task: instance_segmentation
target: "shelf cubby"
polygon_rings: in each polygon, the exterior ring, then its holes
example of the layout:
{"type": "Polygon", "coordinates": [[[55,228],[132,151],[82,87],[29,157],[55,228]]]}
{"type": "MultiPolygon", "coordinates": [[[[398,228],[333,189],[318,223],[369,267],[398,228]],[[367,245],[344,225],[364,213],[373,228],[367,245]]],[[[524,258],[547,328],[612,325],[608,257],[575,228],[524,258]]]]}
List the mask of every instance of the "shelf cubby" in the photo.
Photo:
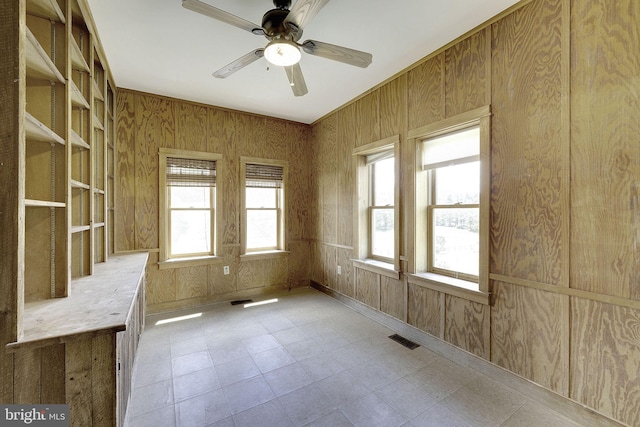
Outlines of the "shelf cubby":
{"type": "Polygon", "coordinates": [[[25,302],[66,296],[68,282],[66,265],[67,241],[66,217],[63,205],[59,207],[42,205],[36,203],[27,205],[25,209],[25,247],[24,260],[25,264],[24,291],[25,302]]]}
{"type": "Polygon", "coordinates": [[[90,256],[91,248],[91,226],[87,225],[83,226],[73,226],[71,232],[71,257],[72,261],[71,266],[71,276],[75,278],[88,275],[91,271],[91,260],[90,256]]]}
{"type": "Polygon", "coordinates": [[[40,17],[49,20],[59,22],[64,24],[66,21],[63,9],[57,0],[26,0],[26,10],[28,14],[40,17]]]}

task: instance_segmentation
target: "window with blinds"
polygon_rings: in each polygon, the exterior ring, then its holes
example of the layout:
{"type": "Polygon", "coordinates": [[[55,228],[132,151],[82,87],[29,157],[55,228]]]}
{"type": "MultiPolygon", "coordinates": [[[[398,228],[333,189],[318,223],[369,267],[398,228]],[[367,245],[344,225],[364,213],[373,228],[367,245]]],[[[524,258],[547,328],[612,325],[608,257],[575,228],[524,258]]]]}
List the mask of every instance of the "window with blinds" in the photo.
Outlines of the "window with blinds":
{"type": "Polygon", "coordinates": [[[205,159],[214,155],[207,153],[183,152],[165,149],[160,152],[161,159],[160,164],[165,167],[162,183],[163,184],[161,201],[164,205],[162,236],[163,247],[162,252],[163,259],[191,258],[214,255],[215,230],[216,168],[216,160],[205,159]],[[198,158],[188,158],[189,153],[198,158]],[[163,154],[168,151],[171,155],[163,154]]]}
{"type": "Polygon", "coordinates": [[[245,253],[278,250],[283,249],[284,217],[283,213],[284,197],[285,167],[281,165],[246,162],[244,166],[244,187],[245,195],[244,199],[245,221],[244,249],[245,253]]]}

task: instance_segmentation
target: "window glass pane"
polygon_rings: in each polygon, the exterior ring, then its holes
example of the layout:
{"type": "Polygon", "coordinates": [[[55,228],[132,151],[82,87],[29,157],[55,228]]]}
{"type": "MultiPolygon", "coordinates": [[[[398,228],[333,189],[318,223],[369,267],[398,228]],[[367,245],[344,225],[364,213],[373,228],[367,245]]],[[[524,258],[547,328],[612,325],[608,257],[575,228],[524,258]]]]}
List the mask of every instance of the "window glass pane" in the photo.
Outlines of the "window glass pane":
{"type": "Polygon", "coordinates": [[[480,162],[472,162],[443,168],[439,168],[434,171],[436,175],[435,179],[436,187],[436,204],[441,205],[468,204],[479,204],[479,184],[480,162]]]}
{"type": "Polygon", "coordinates": [[[455,208],[451,209],[441,208],[433,208],[434,223],[433,244],[434,257],[433,267],[477,276],[479,269],[479,208],[455,208]]]}
{"type": "Polygon", "coordinates": [[[247,210],[247,249],[264,248],[276,248],[278,243],[277,238],[277,210],[247,210]]]}
{"type": "Polygon", "coordinates": [[[210,195],[211,187],[181,187],[169,186],[171,199],[170,198],[171,208],[210,208],[210,195]]]}
{"type": "Polygon", "coordinates": [[[201,253],[211,253],[211,248],[210,227],[211,211],[207,210],[192,210],[188,211],[171,211],[171,253],[175,255],[201,253]]]}
{"type": "Polygon", "coordinates": [[[394,208],[378,208],[372,210],[372,255],[388,258],[394,258],[394,208]]]}
{"type": "Polygon", "coordinates": [[[394,186],[395,188],[394,158],[390,158],[384,160],[378,161],[372,164],[373,170],[373,206],[394,206],[394,186]]]}
{"type": "Polygon", "coordinates": [[[278,189],[274,188],[246,188],[246,208],[276,208],[277,199],[276,196],[278,189]]]}

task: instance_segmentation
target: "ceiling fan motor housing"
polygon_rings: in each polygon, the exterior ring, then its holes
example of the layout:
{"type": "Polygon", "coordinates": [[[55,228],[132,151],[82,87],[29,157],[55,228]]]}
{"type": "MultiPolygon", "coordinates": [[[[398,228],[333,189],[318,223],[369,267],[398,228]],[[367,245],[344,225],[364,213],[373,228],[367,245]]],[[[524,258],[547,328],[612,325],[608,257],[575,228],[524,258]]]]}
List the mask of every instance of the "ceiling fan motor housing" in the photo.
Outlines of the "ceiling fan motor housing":
{"type": "Polygon", "coordinates": [[[289,13],[289,9],[280,9],[278,8],[270,10],[264,14],[262,21],[262,27],[266,36],[271,39],[279,36],[283,37],[289,34],[289,29],[284,23],[285,20],[289,13]]]}

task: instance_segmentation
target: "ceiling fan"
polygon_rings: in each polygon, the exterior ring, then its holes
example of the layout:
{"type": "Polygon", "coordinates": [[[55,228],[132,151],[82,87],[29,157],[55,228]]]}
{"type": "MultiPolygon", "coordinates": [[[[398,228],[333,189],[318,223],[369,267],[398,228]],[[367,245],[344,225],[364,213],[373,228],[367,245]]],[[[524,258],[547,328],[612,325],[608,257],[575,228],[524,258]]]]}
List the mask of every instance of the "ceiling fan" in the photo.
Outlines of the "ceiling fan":
{"type": "Polygon", "coordinates": [[[262,57],[266,58],[269,63],[284,68],[295,96],[302,96],[308,92],[299,62],[301,57],[300,49],[309,54],[355,66],[366,68],[372,61],[372,54],[340,46],[313,40],[308,40],[298,43],[305,27],[329,0],[298,0],[290,10],[291,0],[273,0],[275,7],[264,14],[261,25],[257,25],[220,9],[198,0],[182,0],[183,7],[255,34],[265,36],[270,42],[264,47],[252,51],[214,72],[213,76],[217,78],[225,78],[262,57]]]}

